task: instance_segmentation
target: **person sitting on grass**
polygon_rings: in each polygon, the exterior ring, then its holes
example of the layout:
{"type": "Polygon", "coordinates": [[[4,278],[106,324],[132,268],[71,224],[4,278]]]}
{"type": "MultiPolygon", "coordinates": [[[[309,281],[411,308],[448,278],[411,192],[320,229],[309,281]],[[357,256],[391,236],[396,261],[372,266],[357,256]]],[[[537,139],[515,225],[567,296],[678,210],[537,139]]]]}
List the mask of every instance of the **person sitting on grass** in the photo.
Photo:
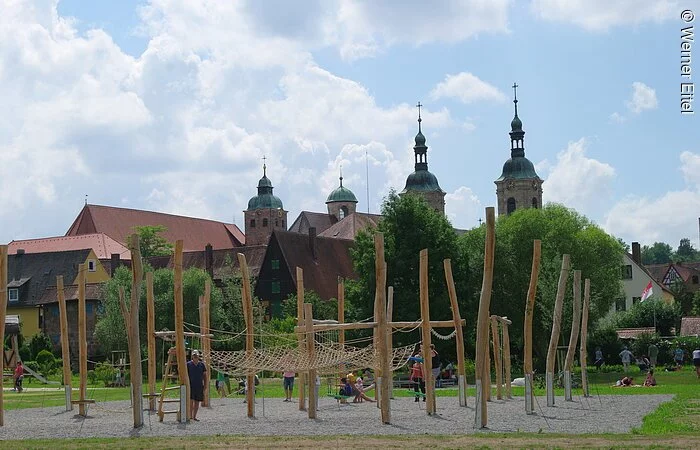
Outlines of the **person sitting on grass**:
{"type": "Polygon", "coordinates": [[[615,385],[612,387],[628,387],[633,385],[633,379],[634,378],[625,376],[621,379],[617,381],[615,385]]]}
{"type": "Polygon", "coordinates": [[[654,376],[654,370],[650,369],[647,374],[645,380],[643,384],[643,386],[648,387],[656,386],[658,384],[657,383],[654,376]]]}

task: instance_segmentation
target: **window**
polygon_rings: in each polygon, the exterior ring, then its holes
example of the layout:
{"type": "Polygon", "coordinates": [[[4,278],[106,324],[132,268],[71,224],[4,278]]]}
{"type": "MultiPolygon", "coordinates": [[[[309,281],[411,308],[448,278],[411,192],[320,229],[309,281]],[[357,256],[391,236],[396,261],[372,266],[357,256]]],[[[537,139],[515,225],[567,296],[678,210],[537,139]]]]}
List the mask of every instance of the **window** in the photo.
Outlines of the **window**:
{"type": "Polygon", "coordinates": [[[348,212],[348,211],[347,207],[343,206],[339,209],[339,220],[341,220],[347,216],[348,212]]]}
{"type": "Polygon", "coordinates": [[[641,301],[641,297],[633,297],[632,299],[632,303],[633,305],[639,303],[641,301]]]}
{"type": "Polygon", "coordinates": [[[632,273],[632,266],[630,265],[625,265],[621,266],[621,275],[623,280],[626,279],[631,279],[633,278],[632,273]]]}
{"type": "Polygon", "coordinates": [[[695,276],[692,276],[692,284],[698,284],[699,282],[699,277],[697,275],[693,275],[695,276]]]}
{"type": "Polygon", "coordinates": [[[265,227],[269,226],[268,225],[268,220],[267,218],[263,218],[262,226],[265,227]]]}
{"type": "Polygon", "coordinates": [[[275,294],[279,294],[280,292],[280,282],[278,281],[272,281],[271,284],[271,293],[275,294]]]}
{"type": "Polygon", "coordinates": [[[279,220],[277,219],[275,219],[275,227],[278,227],[279,225],[279,220]]]}
{"type": "Polygon", "coordinates": [[[272,260],[271,261],[271,269],[274,270],[279,270],[280,265],[278,259],[274,259],[272,260]]]}
{"type": "Polygon", "coordinates": [[[89,260],[88,261],[88,271],[91,272],[95,272],[96,270],[96,261],[91,259],[89,260]]]}
{"type": "Polygon", "coordinates": [[[285,226],[285,222],[286,221],[282,220],[282,225],[283,229],[285,226]]]}
{"type": "Polygon", "coordinates": [[[625,311],[626,309],[626,298],[623,297],[616,300],[615,309],[615,311],[625,311]]]}
{"type": "Polygon", "coordinates": [[[16,288],[10,288],[8,291],[8,300],[11,302],[17,302],[19,299],[19,290],[16,288]]]}
{"type": "Polygon", "coordinates": [[[532,208],[537,209],[538,207],[538,202],[537,198],[533,197],[532,200],[532,208]]]}
{"type": "Polygon", "coordinates": [[[514,198],[513,197],[509,197],[507,201],[507,214],[510,214],[514,212],[516,208],[516,203],[514,198]]]}
{"type": "Polygon", "coordinates": [[[251,228],[255,228],[256,225],[255,220],[256,219],[251,219],[250,222],[250,226],[251,228]]]}

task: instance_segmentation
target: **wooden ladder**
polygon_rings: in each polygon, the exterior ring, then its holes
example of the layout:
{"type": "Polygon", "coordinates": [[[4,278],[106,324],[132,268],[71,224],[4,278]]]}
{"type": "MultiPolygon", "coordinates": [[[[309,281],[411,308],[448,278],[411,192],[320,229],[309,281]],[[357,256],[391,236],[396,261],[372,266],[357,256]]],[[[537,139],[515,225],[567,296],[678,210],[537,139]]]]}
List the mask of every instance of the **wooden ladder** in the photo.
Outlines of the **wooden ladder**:
{"type": "Polygon", "coordinates": [[[176,349],[175,347],[171,347],[168,352],[168,358],[163,371],[163,383],[161,392],[159,398],[158,414],[160,423],[162,422],[165,414],[176,414],[177,420],[181,422],[180,397],[180,388],[179,384],[172,386],[168,386],[168,381],[171,379],[179,379],[177,372],[177,362],[176,349]],[[177,404],[177,410],[164,410],[164,404],[173,404],[177,404]],[[174,391],[176,390],[178,394],[178,398],[166,397],[166,394],[170,391],[174,391]]]}

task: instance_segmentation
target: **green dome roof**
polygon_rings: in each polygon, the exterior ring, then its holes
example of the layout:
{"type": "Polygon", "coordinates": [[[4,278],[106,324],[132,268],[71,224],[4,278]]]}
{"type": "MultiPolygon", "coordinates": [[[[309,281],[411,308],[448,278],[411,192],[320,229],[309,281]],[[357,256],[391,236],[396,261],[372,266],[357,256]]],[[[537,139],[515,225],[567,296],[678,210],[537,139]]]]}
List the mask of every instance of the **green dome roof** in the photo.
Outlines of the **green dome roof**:
{"type": "Polygon", "coordinates": [[[530,160],[523,156],[513,156],[506,161],[503,167],[502,175],[495,181],[502,181],[508,179],[522,179],[539,178],[535,171],[534,165],[530,160]]]}
{"type": "Polygon", "coordinates": [[[516,114],[511,123],[511,127],[512,131],[522,131],[522,122],[516,114]]]}
{"type": "Polygon", "coordinates": [[[340,186],[331,192],[327,198],[326,203],[341,202],[352,202],[357,203],[358,201],[352,191],[346,188],[342,184],[342,177],[340,177],[340,186]]]}
{"type": "Polygon", "coordinates": [[[281,200],[273,194],[273,186],[271,181],[266,176],[265,167],[264,169],[264,175],[259,181],[257,189],[258,191],[258,195],[251,198],[248,203],[248,210],[263,209],[283,209],[283,204],[281,200]]]}
{"type": "Polygon", "coordinates": [[[402,193],[405,193],[411,191],[422,191],[420,192],[436,191],[443,192],[439,185],[436,176],[427,170],[417,170],[408,176],[405,187],[402,193]]]}

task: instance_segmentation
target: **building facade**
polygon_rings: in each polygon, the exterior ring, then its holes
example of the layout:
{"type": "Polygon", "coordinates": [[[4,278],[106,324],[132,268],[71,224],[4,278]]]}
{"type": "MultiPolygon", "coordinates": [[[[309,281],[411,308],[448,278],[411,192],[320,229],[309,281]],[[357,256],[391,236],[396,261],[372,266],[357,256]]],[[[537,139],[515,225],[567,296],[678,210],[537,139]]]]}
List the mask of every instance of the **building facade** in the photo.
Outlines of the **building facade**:
{"type": "Polygon", "coordinates": [[[263,176],[259,181],[257,188],[257,195],[251,198],[248,203],[248,208],[244,211],[245,223],[245,235],[246,245],[250,246],[263,245],[267,244],[274,230],[285,231],[287,224],[287,211],[283,209],[283,204],[281,200],[273,194],[273,187],[272,182],[266,177],[266,166],[263,164],[263,176]]]}

